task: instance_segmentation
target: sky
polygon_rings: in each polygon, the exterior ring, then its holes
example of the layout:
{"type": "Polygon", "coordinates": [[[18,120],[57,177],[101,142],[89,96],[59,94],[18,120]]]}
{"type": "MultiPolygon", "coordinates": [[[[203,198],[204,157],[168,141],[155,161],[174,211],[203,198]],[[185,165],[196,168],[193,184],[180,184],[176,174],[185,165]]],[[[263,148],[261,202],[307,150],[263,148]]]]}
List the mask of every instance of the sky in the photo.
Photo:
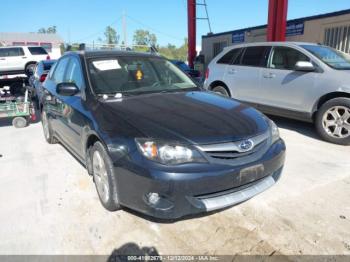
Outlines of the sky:
{"type": "MultiPolygon", "coordinates": [[[[45,1],[39,0],[1,0],[0,15],[0,32],[37,32],[39,28],[55,25],[62,38],[67,42],[80,42],[91,43],[99,38],[103,38],[104,29],[109,25],[114,27],[123,40],[122,26],[123,12],[126,16],[127,40],[131,44],[134,31],[138,29],[146,29],[156,34],[160,45],[173,44],[180,46],[187,35],[187,0],[49,0],[45,1]]],[[[206,0],[207,4],[212,31],[216,33],[259,25],[266,24],[268,11],[268,0],[206,0]]],[[[288,19],[291,19],[337,11],[350,8],[350,0],[289,0],[288,19]]],[[[200,46],[201,35],[206,35],[209,31],[207,21],[198,19],[197,28],[197,45],[200,46]]],[[[198,17],[205,17],[204,7],[198,6],[198,17]]],[[[204,0],[197,0],[198,4],[204,0]]]]}

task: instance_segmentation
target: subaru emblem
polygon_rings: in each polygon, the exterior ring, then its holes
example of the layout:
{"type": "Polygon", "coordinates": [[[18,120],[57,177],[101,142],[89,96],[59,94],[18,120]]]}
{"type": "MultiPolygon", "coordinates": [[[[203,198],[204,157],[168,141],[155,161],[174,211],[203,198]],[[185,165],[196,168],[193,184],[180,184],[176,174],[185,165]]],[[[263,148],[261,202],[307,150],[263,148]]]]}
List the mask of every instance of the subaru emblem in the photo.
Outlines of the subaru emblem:
{"type": "Polygon", "coordinates": [[[239,149],[243,152],[246,152],[251,150],[252,148],[253,150],[254,145],[253,141],[250,139],[242,141],[239,145],[239,149]]]}

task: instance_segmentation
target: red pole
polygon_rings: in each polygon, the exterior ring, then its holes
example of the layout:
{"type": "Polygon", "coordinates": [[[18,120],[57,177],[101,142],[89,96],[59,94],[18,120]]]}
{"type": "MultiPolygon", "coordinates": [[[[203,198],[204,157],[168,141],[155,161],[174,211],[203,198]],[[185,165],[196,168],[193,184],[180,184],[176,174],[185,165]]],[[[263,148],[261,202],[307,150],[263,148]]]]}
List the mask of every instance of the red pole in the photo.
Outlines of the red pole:
{"type": "Polygon", "coordinates": [[[193,68],[194,58],[195,60],[196,54],[196,0],[188,0],[188,62],[190,67],[193,68]]]}
{"type": "Polygon", "coordinates": [[[287,16],[288,0],[278,0],[276,18],[276,26],[275,37],[275,41],[285,41],[286,39],[286,34],[287,20],[287,16]]]}
{"type": "Polygon", "coordinates": [[[268,16],[267,37],[267,41],[285,41],[286,28],[287,24],[287,18],[288,0],[269,0],[269,12],[268,16]]]}
{"type": "Polygon", "coordinates": [[[267,41],[275,41],[274,37],[275,35],[276,14],[277,1],[278,0],[269,0],[268,15],[267,35],[267,41]]]}

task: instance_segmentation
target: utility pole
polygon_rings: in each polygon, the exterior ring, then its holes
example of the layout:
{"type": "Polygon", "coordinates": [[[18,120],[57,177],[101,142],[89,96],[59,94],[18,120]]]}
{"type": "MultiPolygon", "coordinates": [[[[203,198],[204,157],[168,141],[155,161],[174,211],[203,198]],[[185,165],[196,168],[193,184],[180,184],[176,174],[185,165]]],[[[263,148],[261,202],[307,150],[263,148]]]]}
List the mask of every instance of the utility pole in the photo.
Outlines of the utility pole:
{"type": "Polygon", "coordinates": [[[196,0],[189,0],[187,1],[188,13],[188,59],[189,65],[192,69],[194,65],[194,60],[196,56],[196,0]]]}
{"type": "Polygon", "coordinates": [[[123,26],[123,31],[124,45],[126,49],[128,45],[127,40],[127,26],[126,17],[126,13],[127,12],[123,11],[123,17],[122,21],[123,24],[122,28],[123,26]]]}

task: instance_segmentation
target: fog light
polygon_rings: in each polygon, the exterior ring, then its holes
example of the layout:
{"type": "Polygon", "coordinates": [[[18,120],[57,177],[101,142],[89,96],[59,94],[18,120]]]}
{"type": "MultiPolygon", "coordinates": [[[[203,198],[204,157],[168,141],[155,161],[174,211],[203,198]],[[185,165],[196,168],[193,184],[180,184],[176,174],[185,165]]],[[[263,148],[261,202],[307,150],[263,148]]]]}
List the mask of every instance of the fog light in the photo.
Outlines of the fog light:
{"type": "Polygon", "coordinates": [[[160,197],[158,193],[150,193],[147,195],[147,199],[149,203],[153,205],[157,205],[158,201],[159,203],[160,197]]]}

